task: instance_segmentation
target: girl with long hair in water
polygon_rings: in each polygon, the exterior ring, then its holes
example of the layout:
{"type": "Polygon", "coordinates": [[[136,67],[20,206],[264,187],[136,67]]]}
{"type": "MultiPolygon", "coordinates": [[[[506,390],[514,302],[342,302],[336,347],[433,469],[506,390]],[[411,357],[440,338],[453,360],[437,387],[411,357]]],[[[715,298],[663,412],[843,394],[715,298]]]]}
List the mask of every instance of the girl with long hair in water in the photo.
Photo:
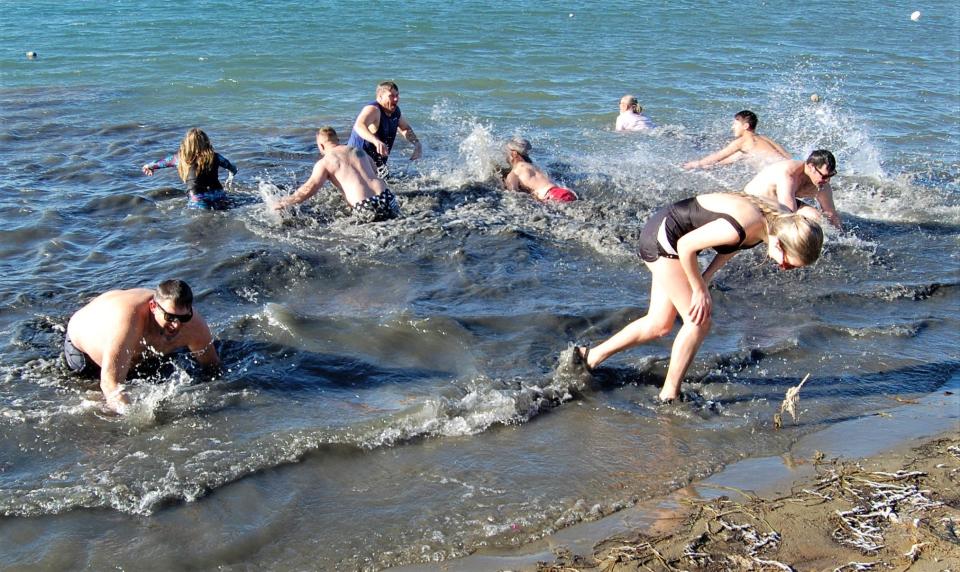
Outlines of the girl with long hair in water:
{"type": "Polygon", "coordinates": [[[237,173],[237,168],[228,160],[214,150],[209,138],[205,132],[197,128],[192,128],[186,134],[176,154],[155,162],[143,165],[142,170],[145,175],[152,176],[155,170],[163,168],[176,167],[181,180],[186,184],[189,195],[188,207],[194,208],[222,210],[228,207],[228,198],[219,179],[219,168],[225,168],[230,174],[228,181],[237,173]]]}

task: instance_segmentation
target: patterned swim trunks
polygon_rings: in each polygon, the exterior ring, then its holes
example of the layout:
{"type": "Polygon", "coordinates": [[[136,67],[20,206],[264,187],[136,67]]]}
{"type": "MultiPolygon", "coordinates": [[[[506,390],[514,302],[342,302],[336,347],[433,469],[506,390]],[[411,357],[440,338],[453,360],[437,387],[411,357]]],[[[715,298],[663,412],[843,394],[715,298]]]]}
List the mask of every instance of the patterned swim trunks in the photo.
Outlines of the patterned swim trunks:
{"type": "Polygon", "coordinates": [[[379,195],[365,199],[357,203],[353,207],[353,214],[358,223],[364,223],[384,221],[396,218],[400,215],[400,208],[397,200],[394,194],[388,188],[379,195]]]}

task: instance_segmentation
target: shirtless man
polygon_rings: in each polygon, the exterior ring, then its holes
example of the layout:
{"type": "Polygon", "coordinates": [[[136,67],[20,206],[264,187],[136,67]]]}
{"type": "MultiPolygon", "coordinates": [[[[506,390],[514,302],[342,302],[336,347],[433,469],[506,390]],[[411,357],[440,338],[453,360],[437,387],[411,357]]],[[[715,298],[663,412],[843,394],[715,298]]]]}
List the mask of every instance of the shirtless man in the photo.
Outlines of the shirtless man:
{"type": "Polygon", "coordinates": [[[798,211],[797,198],[815,198],[823,213],[834,226],[841,229],[841,220],[835,208],[832,189],[828,180],[836,175],[836,159],[829,150],[814,150],[804,162],[793,160],[779,161],[761,170],[744,188],[744,192],[774,200],[792,211],[798,211]]]}
{"type": "Polygon", "coordinates": [[[757,115],[747,109],[736,114],[731,127],[736,139],[721,150],[696,161],[687,162],[683,165],[684,169],[704,168],[716,164],[724,165],[733,163],[745,158],[749,157],[760,163],[773,160],[791,159],[785,149],[767,137],[756,134],[755,131],[758,121],[757,115]]]}
{"type": "Polygon", "coordinates": [[[522,138],[514,138],[507,143],[507,158],[510,165],[510,170],[506,175],[504,181],[505,186],[508,190],[528,192],[541,201],[571,202],[577,200],[577,195],[568,189],[559,186],[545,173],[530,161],[529,154],[532,148],[529,142],[522,138]]]}
{"type": "Polygon", "coordinates": [[[73,372],[86,376],[100,378],[100,386],[110,408],[122,413],[129,400],[123,389],[128,373],[142,360],[145,354],[168,355],[182,348],[188,348],[196,360],[203,366],[218,366],[220,362],[210,330],[201,315],[192,309],[193,295],[189,286],[181,280],[168,280],[159,284],[155,290],[141,288],[109,291],[98,296],[74,314],[69,321],[63,347],[65,363],[73,372]]]}
{"type": "Polygon", "coordinates": [[[361,222],[373,222],[396,218],[400,213],[399,205],[393,193],[386,187],[386,183],[378,177],[372,161],[363,151],[340,143],[336,131],[331,127],[323,127],[317,132],[316,141],[322,157],[315,165],[310,178],[291,195],[280,200],[272,207],[277,210],[300,203],[313,196],[328,180],[343,193],[345,199],[352,208],[354,216],[361,222]]]}
{"type": "Polygon", "coordinates": [[[384,177],[387,172],[386,163],[398,132],[415,147],[410,159],[412,161],[418,159],[423,151],[421,145],[409,122],[402,116],[399,106],[399,89],[396,83],[388,80],[377,85],[375,100],[364,106],[356,119],[347,145],[364,150],[372,158],[380,176],[384,177]]]}

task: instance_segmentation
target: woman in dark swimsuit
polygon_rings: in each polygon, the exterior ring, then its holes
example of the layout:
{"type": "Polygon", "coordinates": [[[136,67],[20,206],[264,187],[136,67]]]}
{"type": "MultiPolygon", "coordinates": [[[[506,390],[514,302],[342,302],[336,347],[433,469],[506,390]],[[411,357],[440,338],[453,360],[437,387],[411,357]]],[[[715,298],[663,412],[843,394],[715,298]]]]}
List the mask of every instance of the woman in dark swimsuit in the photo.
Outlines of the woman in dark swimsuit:
{"type": "Polygon", "coordinates": [[[155,170],[175,166],[181,179],[186,184],[189,197],[188,208],[222,210],[228,208],[229,204],[228,198],[219,179],[219,168],[225,168],[233,178],[238,169],[228,160],[214,150],[209,138],[205,132],[197,128],[192,128],[187,133],[181,143],[178,153],[160,160],[142,166],[143,173],[151,177],[155,170]]]}
{"type": "Polygon", "coordinates": [[[659,396],[663,402],[679,397],[681,381],[710,328],[712,303],[707,284],[713,275],[740,250],[752,248],[763,242],[767,243],[767,254],[784,269],[806,266],[819,259],[823,243],[823,232],[818,223],[799,214],[779,212],[776,205],[761,198],[740,194],[715,193],[703,195],[675,203],[658,211],[646,225],[641,235],[640,254],[652,274],[650,301],[647,313],[598,346],[574,348],[574,357],[590,370],[616,353],[666,335],[672,330],[677,314],[681,316],[683,324],[673,344],[668,372],[659,396]],[[702,275],[697,259],[698,253],[709,247],[717,253],[702,275]]]}

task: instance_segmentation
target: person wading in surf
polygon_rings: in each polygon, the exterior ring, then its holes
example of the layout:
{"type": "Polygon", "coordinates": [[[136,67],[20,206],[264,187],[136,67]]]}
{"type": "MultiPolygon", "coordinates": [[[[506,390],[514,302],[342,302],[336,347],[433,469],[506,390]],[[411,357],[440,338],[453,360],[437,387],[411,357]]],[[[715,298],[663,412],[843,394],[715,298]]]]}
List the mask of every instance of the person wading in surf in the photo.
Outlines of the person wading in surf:
{"type": "Polygon", "coordinates": [[[800,214],[782,214],[773,202],[744,194],[712,193],[680,201],[657,211],[643,229],[640,240],[640,255],[652,274],[649,307],[646,315],[628,325],[603,343],[593,347],[576,347],[573,351],[574,363],[584,365],[588,372],[617,353],[666,335],[672,330],[678,313],[683,323],[673,343],[668,371],[658,398],[662,401],[670,401],[679,397],[681,382],[709,329],[712,321],[712,301],[707,285],[715,273],[741,250],[752,248],[763,242],[767,242],[767,255],[784,270],[806,266],[819,259],[823,243],[823,232],[818,223],[800,214]],[[701,272],[697,255],[708,247],[716,252],[712,262],[701,272]]]}
{"type": "Polygon", "coordinates": [[[422,149],[421,144],[412,127],[402,115],[399,106],[399,89],[396,83],[389,81],[379,83],[376,89],[375,100],[362,108],[356,119],[347,145],[365,151],[374,162],[379,176],[385,179],[388,173],[387,161],[398,132],[410,143],[415,146],[410,158],[411,162],[421,157],[422,149]]]}
{"type": "Polygon", "coordinates": [[[155,290],[142,288],[109,291],[98,296],[75,313],[69,320],[63,347],[63,357],[66,364],[73,372],[82,376],[98,378],[108,406],[121,413],[130,402],[123,389],[128,373],[140,363],[146,355],[168,355],[182,348],[189,349],[193,358],[204,367],[219,367],[220,360],[210,331],[202,316],[193,309],[193,294],[188,284],[180,280],[167,280],[160,283],[155,290]]]}
{"type": "Polygon", "coordinates": [[[400,214],[400,209],[395,196],[387,187],[385,182],[378,177],[372,161],[363,151],[340,143],[336,131],[331,127],[322,127],[317,134],[316,141],[322,157],[315,165],[310,178],[291,195],[280,200],[272,206],[276,211],[302,202],[313,196],[328,180],[341,191],[358,222],[373,222],[397,218],[400,214]]]}

